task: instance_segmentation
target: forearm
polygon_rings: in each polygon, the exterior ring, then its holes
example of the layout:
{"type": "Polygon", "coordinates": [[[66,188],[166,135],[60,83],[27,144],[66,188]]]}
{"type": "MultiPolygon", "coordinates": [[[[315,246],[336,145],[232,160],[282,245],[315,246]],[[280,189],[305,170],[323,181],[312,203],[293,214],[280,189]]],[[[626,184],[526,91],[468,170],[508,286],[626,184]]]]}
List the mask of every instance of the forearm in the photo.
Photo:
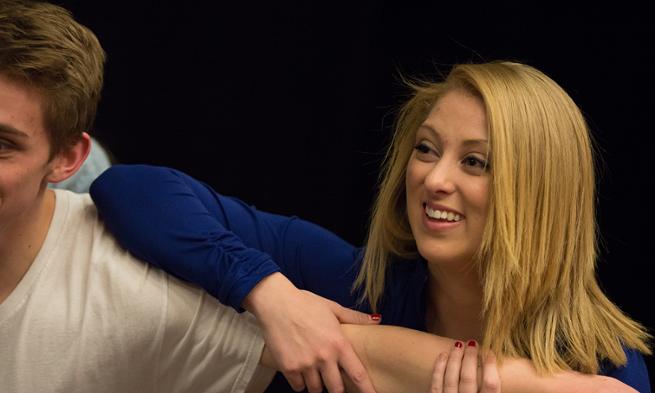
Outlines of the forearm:
{"type": "MultiPolygon", "coordinates": [[[[455,342],[454,340],[414,330],[393,326],[376,326],[342,325],[342,329],[365,366],[374,385],[377,393],[420,392],[428,392],[436,358],[441,353],[448,353],[455,342]]],[[[572,372],[563,372],[549,376],[538,375],[530,361],[523,359],[505,359],[499,367],[500,375],[504,393],[543,393],[585,390],[567,390],[586,383],[582,379],[595,377],[572,372]]],[[[276,368],[274,362],[265,349],[261,364],[276,368]]],[[[356,391],[350,384],[349,391],[356,391]]]]}
{"type": "MultiPolygon", "coordinates": [[[[342,325],[343,332],[351,343],[357,354],[365,366],[374,385],[377,393],[420,392],[428,392],[434,362],[439,353],[449,351],[455,341],[453,340],[413,330],[391,326],[376,326],[342,325]]],[[[260,363],[267,367],[279,369],[268,348],[264,348],[260,363]]],[[[351,381],[344,374],[344,379],[349,391],[356,392],[351,381]]]]}
{"type": "MultiPolygon", "coordinates": [[[[428,392],[435,362],[439,354],[449,352],[455,340],[404,328],[392,326],[376,326],[342,325],[343,332],[352,345],[365,367],[377,393],[428,392]]],[[[570,371],[559,372],[551,375],[539,375],[530,361],[525,359],[505,359],[499,366],[499,371],[503,393],[585,393],[589,392],[636,393],[637,391],[618,380],[605,376],[591,375],[570,371]]],[[[260,360],[263,365],[276,369],[278,368],[266,347],[260,360]]],[[[357,392],[350,380],[342,373],[349,392],[357,392]]]]}
{"type": "Polygon", "coordinates": [[[376,326],[371,329],[362,329],[358,326],[352,325],[341,325],[344,331],[365,366],[374,385],[377,393],[394,392],[428,392],[433,368],[436,358],[440,353],[449,351],[454,344],[454,340],[409,329],[392,326],[376,326]]]}

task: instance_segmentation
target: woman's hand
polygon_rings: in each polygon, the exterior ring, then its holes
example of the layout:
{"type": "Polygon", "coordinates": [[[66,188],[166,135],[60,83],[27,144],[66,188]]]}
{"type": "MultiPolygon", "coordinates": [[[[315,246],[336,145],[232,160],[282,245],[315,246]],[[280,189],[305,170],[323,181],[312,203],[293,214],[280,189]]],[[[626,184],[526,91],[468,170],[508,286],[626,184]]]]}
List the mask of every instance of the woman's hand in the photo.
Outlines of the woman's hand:
{"type": "Polygon", "coordinates": [[[282,372],[294,390],[300,391],[307,387],[310,393],[321,392],[324,384],[330,393],[344,392],[344,385],[340,371],[340,367],[362,393],[375,393],[374,388],[363,365],[349,342],[342,333],[340,323],[359,324],[379,324],[379,315],[374,318],[366,314],[345,308],[336,303],[309,292],[299,290],[285,277],[278,272],[260,281],[245,299],[243,306],[257,317],[263,328],[266,345],[273,358],[278,370],[282,372]]]}
{"type": "Polygon", "coordinates": [[[478,349],[476,341],[470,340],[466,346],[460,341],[456,342],[449,354],[445,353],[440,354],[435,363],[430,389],[430,393],[501,393],[500,379],[495,357],[492,353],[479,360],[478,349]],[[481,371],[478,366],[480,361],[482,365],[481,371]]]}

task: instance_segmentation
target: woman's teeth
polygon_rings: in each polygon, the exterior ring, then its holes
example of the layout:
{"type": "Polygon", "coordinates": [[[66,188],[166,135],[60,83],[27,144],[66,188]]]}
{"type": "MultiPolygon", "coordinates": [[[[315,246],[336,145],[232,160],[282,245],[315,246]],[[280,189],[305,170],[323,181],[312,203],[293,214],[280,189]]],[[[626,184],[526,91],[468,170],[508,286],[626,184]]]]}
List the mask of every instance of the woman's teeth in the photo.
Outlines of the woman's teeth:
{"type": "Polygon", "coordinates": [[[453,213],[451,212],[436,210],[431,209],[427,204],[425,207],[425,212],[429,217],[434,219],[445,220],[453,222],[457,222],[462,220],[462,217],[458,214],[453,213]]]}

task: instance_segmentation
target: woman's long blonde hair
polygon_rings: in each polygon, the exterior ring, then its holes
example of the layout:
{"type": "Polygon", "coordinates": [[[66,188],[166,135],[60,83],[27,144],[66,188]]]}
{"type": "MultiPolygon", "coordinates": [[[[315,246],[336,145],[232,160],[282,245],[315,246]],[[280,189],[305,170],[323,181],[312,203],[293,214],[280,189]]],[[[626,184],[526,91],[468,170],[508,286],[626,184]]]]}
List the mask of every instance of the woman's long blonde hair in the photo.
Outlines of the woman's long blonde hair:
{"type": "Polygon", "coordinates": [[[624,365],[626,360],[622,345],[649,354],[647,329],[622,313],[600,290],[595,274],[597,254],[594,163],[589,131],[580,110],[562,88],[541,72],[527,65],[507,62],[456,65],[443,83],[411,83],[415,95],[401,108],[396,125],[396,131],[386,156],[379,192],[372,215],[363,264],[354,286],[363,289],[363,298],[376,310],[383,293],[387,269],[392,260],[415,259],[420,257],[407,218],[405,194],[405,172],[412,150],[416,131],[438,99],[451,89],[463,89],[481,99],[486,109],[492,164],[490,206],[482,241],[476,258],[483,287],[483,345],[501,355],[531,358],[539,372],[552,372],[568,368],[589,373],[598,373],[600,359],[607,359],[616,365],[624,365]]]}

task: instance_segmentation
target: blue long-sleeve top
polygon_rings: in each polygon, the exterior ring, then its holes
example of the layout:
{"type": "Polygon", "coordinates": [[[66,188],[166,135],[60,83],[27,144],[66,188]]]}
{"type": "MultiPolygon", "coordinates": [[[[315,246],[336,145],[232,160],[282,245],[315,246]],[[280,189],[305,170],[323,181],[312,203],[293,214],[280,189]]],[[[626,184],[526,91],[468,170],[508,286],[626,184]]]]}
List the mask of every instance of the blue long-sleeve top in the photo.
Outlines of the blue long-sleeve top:
{"type": "MultiPolygon", "coordinates": [[[[352,246],[326,229],[296,217],[286,217],[260,211],[235,198],[220,195],[208,186],[174,169],[141,165],[116,165],[104,172],[92,185],[90,193],[105,223],[121,244],[139,258],[165,270],[182,279],[199,285],[221,302],[240,311],[244,298],[259,281],[272,273],[280,271],[299,288],[308,290],[348,307],[370,312],[370,304],[358,302],[360,292],[351,289],[362,262],[363,249],[352,246]]],[[[427,269],[424,259],[395,261],[390,265],[389,275],[380,307],[384,323],[425,331],[425,294],[427,279],[427,269]]],[[[641,392],[650,392],[647,370],[641,353],[627,349],[628,363],[619,369],[606,364],[601,372],[623,381],[641,392]]],[[[277,377],[272,391],[281,391],[286,383],[277,377]]]]}

